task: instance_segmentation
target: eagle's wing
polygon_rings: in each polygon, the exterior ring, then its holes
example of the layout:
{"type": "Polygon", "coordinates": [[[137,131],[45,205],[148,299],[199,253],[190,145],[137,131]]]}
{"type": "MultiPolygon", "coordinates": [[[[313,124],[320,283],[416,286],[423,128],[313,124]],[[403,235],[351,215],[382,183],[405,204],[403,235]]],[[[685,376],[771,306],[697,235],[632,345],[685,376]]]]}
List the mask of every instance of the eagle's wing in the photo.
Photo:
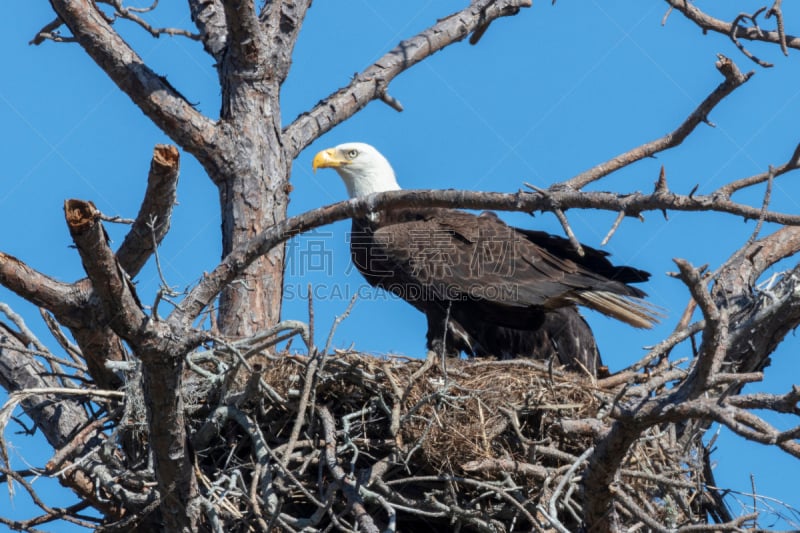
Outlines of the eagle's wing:
{"type": "MultiPolygon", "coordinates": [[[[513,313],[531,307],[554,309],[575,303],[584,305],[639,327],[648,327],[657,319],[657,312],[641,298],[642,292],[606,275],[606,271],[594,272],[591,263],[577,262],[554,246],[549,249],[535,242],[527,232],[517,230],[493,216],[476,216],[462,211],[437,210],[424,217],[382,225],[375,233],[374,254],[385,258],[385,267],[391,274],[396,287],[390,290],[411,301],[414,297],[459,301],[469,300],[482,304],[478,309],[490,314],[493,321],[501,320],[505,313],[513,313]],[[412,290],[421,294],[410,296],[412,290]]],[[[614,268],[598,250],[591,261],[604,260],[609,268],[614,268]]]]}

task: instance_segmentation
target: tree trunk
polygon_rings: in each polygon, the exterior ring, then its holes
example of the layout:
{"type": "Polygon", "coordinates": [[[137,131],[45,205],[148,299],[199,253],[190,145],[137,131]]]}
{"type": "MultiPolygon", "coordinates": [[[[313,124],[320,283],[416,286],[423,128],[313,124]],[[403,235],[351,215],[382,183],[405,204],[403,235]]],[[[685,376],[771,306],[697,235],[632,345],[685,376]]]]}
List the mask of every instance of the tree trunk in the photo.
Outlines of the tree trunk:
{"type": "MultiPolygon", "coordinates": [[[[280,116],[277,85],[244,82],[232,87],[230,97],[224,100],[220,129],[231,141],[231,150],[224,151],[230,156],[224,167],[226,174],[218,182],[220,195],[223,243],[223,257],[269,227],[285,218],[288,204],[287,192],[291,161],[286,158],[281,142],[280,116]]],[[[280,245],[252,264],[238,280],[225,288],[220,297],[219,324],[222,333],[227,336],[246,337],[279,321],[282,295],[284,260],[284,247],[280,245]]]]}

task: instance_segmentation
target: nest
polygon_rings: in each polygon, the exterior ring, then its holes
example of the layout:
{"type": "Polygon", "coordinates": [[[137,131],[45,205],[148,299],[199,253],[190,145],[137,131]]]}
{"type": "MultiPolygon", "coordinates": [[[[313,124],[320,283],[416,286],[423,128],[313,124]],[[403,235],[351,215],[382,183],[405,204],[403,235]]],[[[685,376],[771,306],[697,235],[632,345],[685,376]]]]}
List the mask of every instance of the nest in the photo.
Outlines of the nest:
{"type": "MultiPolygon", "coordinates": [[[[191,412],[199,478],[218,517],[235,530],[250,530],[255,523],[268,530],[385,529],[404,531],[526,531],[553,527],[581,530],[584,501],[582,478],[593,442],[609,428],[608,412],[625,384],[559,371],[540,361],[418,360],[396,357],[378,357],[352,352],[338,352],[333,355],[308,357],[288,354],[261,360],[237,387],[231,382],[212,389],[197,385],[208,381],[188,380],[184,395],[191,412]]],[[[705,522],[709,499],[704,482],[705,452],[698,436],[688,436],[678,427],[670,425],[648,430],[629,451],[612,487],[615,511],[625,527],[648,526],[647,521],[669,527],[705,522]]]]}

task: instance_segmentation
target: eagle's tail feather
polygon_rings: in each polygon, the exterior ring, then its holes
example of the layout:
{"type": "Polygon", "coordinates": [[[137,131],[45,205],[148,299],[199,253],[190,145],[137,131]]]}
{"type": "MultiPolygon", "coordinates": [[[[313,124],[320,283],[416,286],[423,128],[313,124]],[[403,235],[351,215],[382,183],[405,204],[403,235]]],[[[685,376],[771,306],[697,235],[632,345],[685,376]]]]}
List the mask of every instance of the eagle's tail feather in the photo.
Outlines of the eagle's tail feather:
{"type": "Polygon", "coordinates": [[[607,291],[585,291],[574,294],[573,301],[638,328],[650,328],[661,320],[664,315],[661,309],[641,298],[622,295],[607,291]]]}

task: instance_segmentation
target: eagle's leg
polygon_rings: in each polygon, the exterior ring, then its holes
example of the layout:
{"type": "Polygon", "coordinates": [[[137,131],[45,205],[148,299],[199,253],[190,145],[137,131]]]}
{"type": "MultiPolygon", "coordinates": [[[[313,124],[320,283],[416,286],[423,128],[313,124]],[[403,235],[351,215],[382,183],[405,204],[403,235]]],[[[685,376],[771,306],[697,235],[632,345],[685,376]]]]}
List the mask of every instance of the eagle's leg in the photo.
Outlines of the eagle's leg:
{"type": "Polygon", "coordinates": [[[594,336],[588,324],[575,307],[564,307],[552,311],[546,314],[544,323],[535,337],[533,356],[540,359],[548,359],[556,356],[560,363],[571,370],[579,372],[584,372],[596,377],[598,369],[602,364],[594,336]]]}
{"type": "Polygon", "coordinates": [[[427,337],[427,349],[441,356],[454,357],[458,357],[462,350],[471,355],[470,344],[466,334],[462,332],[462,328],[448,316],[447,312],[434,311],[428,310],[426,314],[428,325],[427,337]]]}

